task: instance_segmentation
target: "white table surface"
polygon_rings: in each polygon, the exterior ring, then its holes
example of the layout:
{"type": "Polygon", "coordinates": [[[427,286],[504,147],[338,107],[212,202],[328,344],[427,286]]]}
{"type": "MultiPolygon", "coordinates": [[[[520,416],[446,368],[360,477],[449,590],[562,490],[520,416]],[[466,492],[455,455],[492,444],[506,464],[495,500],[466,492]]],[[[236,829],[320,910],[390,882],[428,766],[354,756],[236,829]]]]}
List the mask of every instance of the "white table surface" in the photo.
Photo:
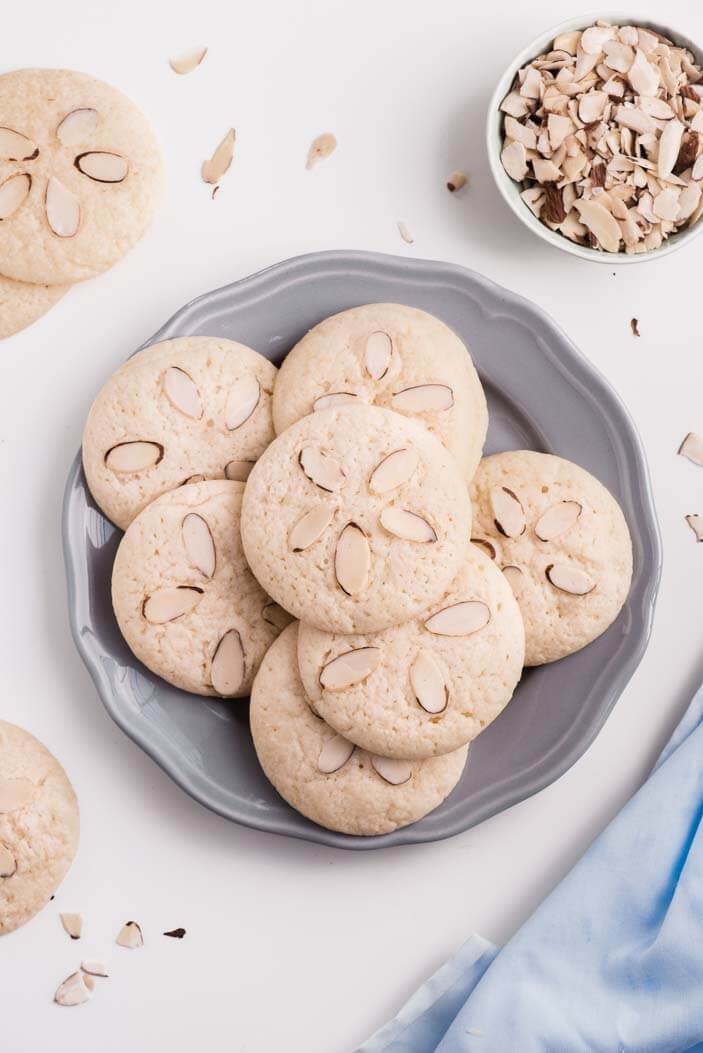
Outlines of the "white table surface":
{"type": "MultiPolygon", "coordinates": [[[[511,216],[491,182],[483,150],[484,111],[495,80],[514,54],[537,33],[571,13],[556,2],[472,5],[464,0],[325,0],[255,3],[39,0],[14,6],[11,30],[1,41],[3,67],[63,66],[86,70],[126,90],[154,121],[163,145],[170,183],[160,217],[139,246],[111,272],[72,291],[41,322],[0,346],[0,471],[3,482],[0,639],[4,676],[0,715],[35,732],[63,762],[80,796],[83,835],[77,860],[52,904],[29,925],[0,941],[0,1042],[7,1053],[206,1049],[236,1053],[347,1053],[395,1010],[415,986],[475,931],[504,942],[567,871],[642,780],[703,675],[700,608],[703,557],[682,517],[703,508],[703,472],[674,454],[685,431],[703,428],[703,351],[700,322],[702,240],[665,260],[627,269],[583,263],[538,242],[511,216]],[[632,412],[647,448],[665,548],[665,569],[649,651],[593,747],[556,785],[447,843],[354,854],[241,829],[207,812],[178,789],[109,719],[72,645],[68,627],[60,532],[61,493],[90,402],[111,371],[186,300],[297,253],[326,248],[358,248],[465,263],[548,310],[617,388],[632,412]],[[113,970],[90,1004],[69,1012],[51,1004],[57,983],[88,954],[106,956],[113,970]],[[199,165],[231,124],[238,130],[237,158],[214,203],[199,177],[199,165]],[[203,66],[189,77],[177,78],[166,65],[169,55],[202,43],[211,47],[203,66]],[[338,135],[339,151],[311,173],[303,169],[309,142],[327,129],[338,135]],[[147,947],[131,953],[114,946],[114,935],[127,917],[143,924],[147,947]],[[85,913],[85,939],[73,945],[61,930],[57,914],[66,908],[85,913]],[[456,166],[470,173],[470,186],[460,195],[450,196],[443,183],[456,166]],[[406,247],[395,228],[401,218],[415,231],[415,245],[406,247]],[[183,942],[164,939],[161,930],[182,925],[189,931],[183,942]],[[639,317],[641,339],[629,331],[632,316],[639,317]]],[[[697,1],[674,0],[666,8],[669,21],[703,42],[703,14],[697,1]]],[[[642,0],[641,16],[654,18],[661,5],[642,0]]]]}

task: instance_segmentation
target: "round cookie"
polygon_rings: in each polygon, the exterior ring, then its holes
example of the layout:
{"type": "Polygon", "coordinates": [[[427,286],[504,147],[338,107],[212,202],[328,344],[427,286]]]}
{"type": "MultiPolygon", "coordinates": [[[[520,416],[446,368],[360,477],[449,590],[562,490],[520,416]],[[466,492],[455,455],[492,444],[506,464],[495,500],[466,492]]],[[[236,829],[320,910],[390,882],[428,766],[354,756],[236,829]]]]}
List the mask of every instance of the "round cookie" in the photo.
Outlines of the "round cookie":
{"type": "Polygon", "coordinates": [[[304,692],[297,665],[297,624],[287,627],[265,656],[253,686],[250,710],[250,724],[256,752],[264,772],[283,798],[306,817],[326,828],[354,835],[373,835],[386,833],[417,821],[438,806],[450,793],[461,777],[467,757],[467,746],[450,754],[421,761],[407,762],[373,756],[347,742],[312,712],[304,692]]]}
{"type": "Polygon", "coordinates": [[[340,632],[367,632],[402,623],[435,603],[453,579],[468,551],[471,511],[467,489],[450,454],[420,423],[376,406],[338,407],[306,416],[277,437],[255,465],[247,483],[242,512],[242,538],[246,558],[263,588],[286,610],[317,627],[340,632]]]}
{"type": "Polygon", "coordinates": [[[79,835],[79,809],[74,791],[61,765],[38,740],[27,731],[0,720],[0,934],[11,932],[29,920],[46,905],[69,869],[77,850],[79,835]]]}
{"type": "Polygon", "coordinates": [[[477,546],[470,546],[470,553],[440,604],[426,615],[375,634],[339,636],[302,624],[299,631],[298,656],[302,683],[316,713],[336,731],[363,748],[388,757],[412,759],[446,754],[473,740],[508,704],[522,673],[524,653],[524,631],[520,612],[507,580],[477,546]]]}
{"type": "Polygon", "coordinates": [[[162,178],[160,150],[153,130],[139,109],[121,92],[85,74],[67,70],[27,69],[0,75],[0,219],[0,271],[7,277],[27,282],[61,284],[84,280],[109,268],[138,241],[154,215],[160,195],[162,178]]]}
{"type": "Polygon", "coordinates": [[[577,465],[556,456],[528,451],[514,451],[483,458],[471,488],[474,517],[473,536],[504,571],[513,588],[523,616],[526,636],[526,665],[533,666],[553,661],[579,650],[603,633],[614,621],[627,598],[632,576],[632,545],[626,521],[616,500],[598,480],[577,465]]]}
{"type": "Polygon", "coordinates": [[[226,697],[247,697],[262,657],[284,624],[291,620],[264,593],[248,569],[240,543],[239,520],[244,484],[220,480],[187,485],[161,496],[140,514],[128,528],[118,548],[112,575],[112,602],[120,629],[133,654],[154,673],[178,687],[196,694],[226,697]]]}
{"type": "Polygon", "coordinates": [[[0,340],[8,337],[26,328],[45,314],[67,291],[68,286],[52,285],[39,285],[15,281],[0,276],[0,340]]]}
{"type": "Polygon", "coordinates": [[[480,460],[488,423],[486,398],[467,348],[443,322],[424,311],[396,304],[369,304],[339,313],[318,324],[301,339],[283,361],[274,393],[274,424],[277,435],[305,415],[336,402],[364,402],[388,408],[421,421],[454,455],[466,480],[470,481],[480,460]]]}
{"type": "Polygon", "coordinates": [[[271,397],[277,368],[259,353],[234,341],[208,337],[189,337],[158,343],[133,355],[104,385],[90,410],[83,437],[83,464],[90,492],[107,517],[123,529],[153,498],[194,478],[228,478],[243,482],[255,461],[272,440],[271,397]]]}

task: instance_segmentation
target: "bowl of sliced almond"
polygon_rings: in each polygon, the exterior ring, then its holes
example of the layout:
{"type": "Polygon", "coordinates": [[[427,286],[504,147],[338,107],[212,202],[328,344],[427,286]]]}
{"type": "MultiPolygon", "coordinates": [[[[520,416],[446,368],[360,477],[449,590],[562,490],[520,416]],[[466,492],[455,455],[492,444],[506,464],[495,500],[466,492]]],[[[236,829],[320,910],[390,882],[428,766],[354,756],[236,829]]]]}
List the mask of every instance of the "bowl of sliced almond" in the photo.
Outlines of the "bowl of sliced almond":
{"type": "Polygon", "coordinates": [[[620,14],[601,20],[572,19],[541,35],[517,56],[501,79],[488,107],[487,134],[488,159],[499,191],[518,218],[544,241],[584,259],[612,264],[642,262],[674,251],[703,231],[703,53],[692,41],[668,28],[620,14]]]}

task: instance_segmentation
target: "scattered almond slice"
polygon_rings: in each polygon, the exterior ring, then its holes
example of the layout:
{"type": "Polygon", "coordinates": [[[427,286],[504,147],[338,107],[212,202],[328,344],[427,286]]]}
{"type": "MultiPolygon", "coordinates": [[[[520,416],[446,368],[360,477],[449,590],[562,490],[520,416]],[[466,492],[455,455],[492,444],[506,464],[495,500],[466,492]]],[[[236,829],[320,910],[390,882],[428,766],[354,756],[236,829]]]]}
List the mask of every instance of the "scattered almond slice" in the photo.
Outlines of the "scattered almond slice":
{"type": "Polygon", "coordinates": [[[9,813],[23,809],[34,800],[36,789],[35,785],[26,777],[9,778],[0,776],[0,814],[9,813]]]}
{"type": "Polygon", "coordinates": [[[56,132],[57,138],[63,146],[71,146],[88,143],[96,131],[99,123],[99,113],[94,108],[82,107],[69,112],[58,125],[56,132]]]}
{"type": "Polygon", "coordinates": [[[346,477],[344,470],[335,457],[316,447],[309,446],[303,448],[298,455],[298,462],[303,472],[311,482],[321,489],[328,492],[338,492],[343,485],[346,477]]]}
{"type": "Polygon", "coordinates": [[[233,481],[245,482],[250,474],[255,462],[248,460],[232,460],[225,465],[224,474],[226,479],[233,481]]]}
{"type": "Polygon", "coordinates": [[[693,432],[689,432],[685,437],[678,450],[678,454],[685,457],[698,466],[703,466],[703,437],[693,432]]]}
{"type": "Polygon", "coordinates": [[[60,182],[56,177],[52,176],[48,180],[45,199],[45,213],[49,227],[56,236],[64,238],[70,238],[76,235],[80,225],[81,215],[80,205],[77,197],[60,182]]]}
{"type": "Polygon", "coordinates": [[[95,151],[79,155],[74,162],[80,172],[96,182],[107,183],[119,183],[125,180],[129,172],[129,161],[117,154],[105,151],[95,151]]]}
{"type": "Polygon", "coordinates": [[[261,396],[261,388],[258,378],[253,375],[245,375],[233,383],[229,390],[225,407],[225,425],[228,430],[235,430],[247,422],[258,406],[261,396]]]}
{"type": "Polygon", "coordinates": [[[393,786],[401,785],[409,781],[412,775],[412,766],[410,762],[391,758],[387,758],[371,755],[370,760],[373,768],[382,779],[393,786]]]}
{"type": "Polygon", "coordinates": [[[108,450],[105,456],[105,465],[116,473],[125,474],[130,474],[148,470],[160,462],[164,454],[164,448],[160,444],[148,441],[137,440],[121,443],[108,450]]]}
{"type": "Polygon", "coordinates": [[[109,976],[108,966],[101,960],[88,959],[82,961],[80,967],[81,971],[86,974],[93,977],[106,978],[109,976]]]}
{"type": "Polygon", "coordinates": [[[513,592],[516,596],[520,594],[524,583],[524,575],[522,570],[519,566],[508,564],[501,569],[513,592]]]}
{"type": "Polygon", "coordinates": [[[447,385],[435,383],[428,383],[403,389],[393,394],[392,399],[392,407],[401,412],[434,412],[450,409],[454,404],[454,398],[452,388],[447,385]]]}
{"type": "Polygon", "coordinates": [[[338,734],[326,741],[318,757],[318,770],[324,774],[331,774],[339,770],[348,762],[355,750],[355,745],[338,734]]]}
{"type": "Polygon", "coordinates": [[[223,697],[230,697],[236,694],[241,688],[245,674],[245,655],[240,633],[235,629],[230,629],[223,636],[218,643],[212,658],[210,674],[211,683],[217,694],[223,697]]]}
{"type": "Polygon", "coordinates": [[[407,244],[414,244],[415,238],[408,226],[404,221],[401,220],[397,222],[397,227],[402,240],[407,244]]]}
{"type": "Polygon", "coordinates": [[[304,551],[317,541],[328,527],[332,520],[334,513],[334,508],[327,504],[319,504],[308,511],[295,523],[290,532],[288,538],[289,547],[295,552],[304,551]]]}
{"type": "Polygon", "coordinates": [[[236,133],[234,128],[230,128],[227,132],[210,159],[202,163],[201,175],[204,182],[210,184],[217,184],[230,168],[233,158],[236,133]]]}
{"type": "Polygon", "coordinates": [[[8,219],[16,213],[29,195],[32,184],[31,176],[25,173],[9,176],[0,186],[0,221],[8,219]]]}
{"type": "Polygon", "coordinates": [[[169,65],[174,72],[179,75],[186,75],[194,71],[201,64],[207,53],[208,49],[205,47],[188,52],[176,57],[169,59],[169,65]]]}
{"type": "Polygon", "coordinates": [[[685,516],[685,520],[695,535],[697,543],[703,542],[703,515],[697,514],[690,514],[685,516]]]}
{"type": "Polygon", "coordinates": [[[128,921],[121,929],[116,939],[117,944],[128,949],[136,949],[144,946],[144,942],[141,928],[137,922],[133,921],[128,921]]]}
{"type": "Polygon", "coordinates": [[[310,170],[323,160],[330,156],[335,150],[338,144],[335,135],[331,133],[324,133],[314,139],[309,149],[306,164],[306,169],[310,170]]]}
{"type": "Polygon", "coordinates": [[[419,467],[420,459],[416,451],[412,449],[403,448],[395,451],[383,458],[372,472],[369,482],[369,488],[372,493],[379,494],[384,494],[396,489],[405,484],[411,479],[419,467]]]}
{"type": "Polygon", "coordinates": [[[321,411],[332,408],[339,405],[349,404],[359,397],[354,393],[348,392],[332,392],[319,397],[314,400],[312,408],[314,412],[321,411]]]}
{"type": "Polygon", "coordinates": [[[74,940],[80,939],[82,933],[83,919],[81,913],[69,913],[60,913],[60,919],[63,927],[67,934],[74,940]]]}
{"type": "Polygon", "coordinates": [[[571,500],[564,500],[554,504],[543,513],[535,525],[534,530],[537,537],[541,540],[547,542],[554,540],[569,531],[576,523],[582,512],[582,505],[578,502],[571,500]]]}
{"type": "Polygon", "coordinates": [[[17,861],[12,851],[4,844],[0,842],[0,880],[14,876],[17,870],[17,861]]]}
{"type": "Polygon", "coordinates": [[[381,511],[380,522],[386,531],[401,539],[419,543],[432,543],[437,541],[437,533],[430,523],[422,516],[407,509],[392,506],[381,511]]]}
{"type": "Polygon", "coordinates": [[[490,620],[491,616],[489,608],[483,601],[473,600],[459,602],[446,607],[438,611],[425,621],[425,627],[434,634],[446,636],[460,636],[469,635],[485,627],[490,620]]]}
{"type": "Polygon", "coordinates": [[[207,578],[212,578],[215,572],[216,560],[215,545],[209,525],[203,517],[196,513],[187,513],[182,522],[181,534],[184,548],[190,564],[207,578]]]}
{"type": "Polygon", "coordinates": [[[491,490],[490,499],[495,525],[499,532],[505,537],[512,538],[521,536],[526,531],[526,519],[522,505],[516,494],[506,486],[496,486],[491,490]]]}
{"type": "Polygon", "coordinates": [[[95,983],[92,977],[79,970],[68,977],[61,983],[54,996],[54,1001],[61,1006],[75,1006],[84,1003],[90,999],[94,992],[95,983]]]}
{"type": "Polygon", "coordinates": [[[203,594],[203,589],[191,586],[171,586],[156,590],[145,599],[142,609],[144,618],[152,624],[160,625],[177,619],[192,611],[201,601],[203,594]]]}
{"type": "Polygon", "coordinates": [[[631,330],[633,336],[637,337],[641,336],[638,325],[638,319],[633,317],[630,322],[631,330]]]}
{"type": "Polygon", "coordinates": [[[478,546],[491,560],[495,560],[497,556],[497,551],[494,543],[486,539],[478,537],[471,537],[471,543],[478,546]]]}
{"type": "Polygon", "coordinates": [[[365,681],[377,667],[381,659],[381,648],[373,646],[367,646],[347,651],[336,657],[323,666],[320,673],[320,684],[324,689],[333,691],[345,689],[365,681]]]}
{"type": "Polygon", "coordinates": [[[455,193],[461,190],[467,183],[467,177],[465,173],[459,170],[454,170],[447,181],[447,188],[451,193],[455,193]]]}
{"type": "Polygon", "coordinates": [[[266,604],[262,610],[262,619],[280,631],[282,631],[293,620],[292,616],[279,605],[273,601],[266,604]]]}
{"type": "Polygon", "coordinates": [[[553,586],[563,592],[578,596],[586,595],[595,589],[595,581],[579,567],[571,564],[550,564],[546,569],[546,577],[553,586]]]}
{"type": "Polygon", "coordinates": [[[33,160],[39,155],[39,150],[35,143],[22,133],[7,127],[0,127],[0,160],[5,161],[19,162],[33,160]]]}
{"type": "Polygon", "coordinates": [[[417,655],[410,669],[410,681],[417,703],[427,712],[433,714],[441,713],[446,709],[448,701],[448,692],[444,677],[433,655],[427,649],[423,649],[417,655]]]}
{"type": "Polygon", "coordinates": [[[352,522],[347,524],[341,532],[336,546],[334,567],[336,579],[341,589],[348,595],[353,596],[362,592],[366,586],[371,564],[371,553],[369,543],[362,529],[356,524],[352,522]]]}
{"type": "Polygon", "coordinates": [[[197,387],[188,373],[180,367],[173,366],[166,369],[163,378],[164,393],[174,408],[191,419],[201,419],[203,411],[202,401],[197,387]]]}
{"type": "Polygon", "coordinates": [[[381,380],[386,374],[390,366],[393,347],[391,337],[385,332],[380,331],[370,334],[366,342],[364,361],[366,370],[370,377],[375,380],[381,380]]]}

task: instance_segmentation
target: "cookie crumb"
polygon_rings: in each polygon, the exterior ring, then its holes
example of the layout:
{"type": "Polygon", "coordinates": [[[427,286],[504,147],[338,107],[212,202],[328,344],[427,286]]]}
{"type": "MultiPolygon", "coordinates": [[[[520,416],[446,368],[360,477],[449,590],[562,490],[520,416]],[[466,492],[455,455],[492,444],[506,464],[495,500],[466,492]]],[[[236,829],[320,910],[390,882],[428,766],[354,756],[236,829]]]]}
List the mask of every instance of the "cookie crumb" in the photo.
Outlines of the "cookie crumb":
{"type": "Polygon", "coordinates": [[[186,934],[186,929],[182,927],[177,927],[175,929],[163,932],[164,936],[173,938],[178,939],[182,939],[186,934]]]}

